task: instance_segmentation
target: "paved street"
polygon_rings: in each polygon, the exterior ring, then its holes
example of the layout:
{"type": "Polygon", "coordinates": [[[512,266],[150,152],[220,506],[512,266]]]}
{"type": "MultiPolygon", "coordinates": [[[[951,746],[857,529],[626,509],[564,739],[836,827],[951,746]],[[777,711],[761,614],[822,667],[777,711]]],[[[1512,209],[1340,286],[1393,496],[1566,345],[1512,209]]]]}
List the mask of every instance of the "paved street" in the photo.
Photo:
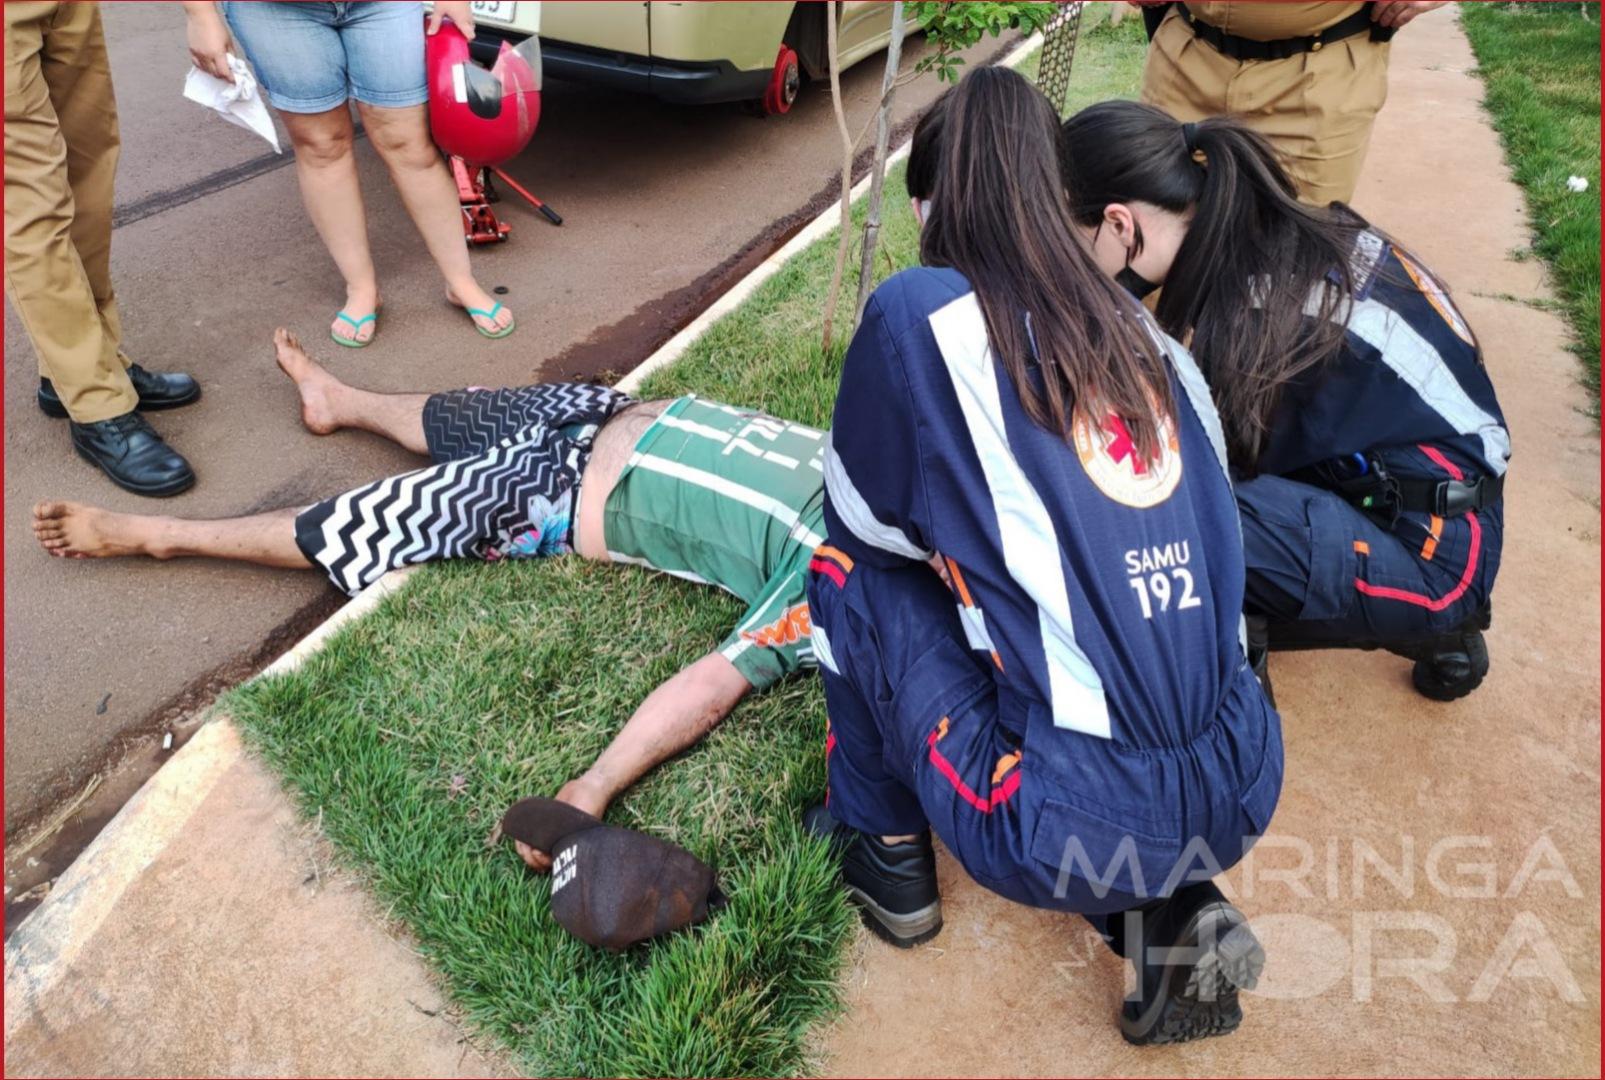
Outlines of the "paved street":
{"type": "MultiPolygon", "coordinates": [[[[126,751],[149,755],[166,725],[258,668],[340,601],[320,577],[210,563],[50,561],[36,548],[28,527],[31,504],[48,496],[192,516],[224,516],[301,503],[414,463],[390,444],[356,433],[318,440],[300,428],[294,392],[272,363],[270,334],[280,323],[291,327],[343,378],[378,389],[412,390],[625,372],[816,209],[840,164],[827,84],[809,85],[789,116],[760,120],[733,106],[694,108],[554,81],[547,88],[540,131],[511,171],[566,218],[554,229],[522,205],[501,204],[515,231],[506,245],[473,253],[482,284],[505,287],[520,329],[505,341],[483,341],[443,298],[441,285],[372,148],[362,141],[358,151],[385,308],[377,342],[361,352],[334,347],[325,329],[343,298],[340,281],[301,208],[290,154],[274,160],[266,144],[181,98],[188,58],[177,4],[121,3],[104,7],[123,138],[113,264],[130,354],[151,368],[192,370],[205,385],[200,404],[153,420],[196,467],[200,482],[191,492],[162,504],[122,493],[71,452],[64,422],[47,419],[32,404],[36,372],[31,348],[11,310],[6,322],[6,827],[28,826],[126,751]]],[[[876,56],[845,75],[843,90],[855,135],[878,93],[882,63],[876,56]]],[[[899,117],[910,117],[938,93],[934,76],[899,91],[899,117]]],[[[977,55],[1001,51],[989,40],[977,55]]]]}

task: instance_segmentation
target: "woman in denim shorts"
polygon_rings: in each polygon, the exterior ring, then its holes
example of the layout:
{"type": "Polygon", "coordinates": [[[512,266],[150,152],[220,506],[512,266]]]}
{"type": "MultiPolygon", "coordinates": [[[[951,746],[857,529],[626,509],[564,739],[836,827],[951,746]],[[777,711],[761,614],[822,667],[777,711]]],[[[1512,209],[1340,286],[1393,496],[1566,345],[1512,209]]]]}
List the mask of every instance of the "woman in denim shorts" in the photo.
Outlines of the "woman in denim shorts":
{"type": "MultiPolygon", "coordinates": [[[[368,138],[380,156],[444,278],[448,301],[464,309],[481,335],[500,338],[513,331],[513,314],[480,287],[470,268],[455,184],[430,134],[426,111],[425,16],[420,2],[209,2],[186,2],[190,54],[199,68],[232,81],[225,58],[230,49],[230,32],[257,75],[268,101],[279,111],[294,147],[297,174],[306,208],[346,283],[346,303],[330,327],[336,343],[359,348],[374,338],[380,297],[369,244],[353,149],[354,127],[346,100],[354,99],[368,138]]],[[[439,2],[429,18],[427,32],[433,34],[447,17],[471,39],[475,29],[469,2],[439,2]]]]}

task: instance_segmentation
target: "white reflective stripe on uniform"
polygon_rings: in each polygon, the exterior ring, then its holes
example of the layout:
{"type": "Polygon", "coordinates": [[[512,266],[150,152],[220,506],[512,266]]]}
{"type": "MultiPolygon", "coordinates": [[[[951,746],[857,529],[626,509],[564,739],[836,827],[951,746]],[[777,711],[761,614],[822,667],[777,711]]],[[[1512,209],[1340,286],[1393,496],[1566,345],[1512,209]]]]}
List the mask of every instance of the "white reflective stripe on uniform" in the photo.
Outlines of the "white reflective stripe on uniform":
{"type": "MultiPolygon", "coordinates": [[[[1379,353],[1380,359],[1456,432],[1480,436],[1486,465],[1495,476],[1504,474],[1511,451],[1508,433],[1497,419],[1478,406],[1467,394],[1441,356],[1402,316],[1376,299],[1368,299],[1338,305],[1333,318],[1379,353]]],[[[1304,310],[1313,318],[1319,315],[1319,294],[1313,293],[1304,310]]]]}
{"type": "Polygon", "coordinates": [[[1008,572],[1037,606],[1055,726],[1107,738],[1111,736],[1108,706],[1099,675],[1076,643],[1058,534],[1043,502],[1009,449],[1004,416],[984,320],[973,292],[947,304],[928,318],[948,371],[989,488],[1008,572]]]}
{"type": "Polygon", "coordinates": [[[719,651],[727,660],[733,663],[753,645],[750,639],[740,638],[719,651]]]}
{"type": "Polygon", "coordinates": [[[1218,412],[1206,381],[1189,350],[1154,325],[1150,321],[1150,329],[1166,354],[1195,414],[1206,432],[1222,469],[1230,479],[1224,435],[1218,412]]]}
{"type": "Polygon", "coordinates": [[[796,536],[810,547],[817,547],[824,539],[800,523],[798,513],[772,497],[714,474],[668,459],[655,457],[649,452],[634,455],[634,467],[673,477],[731,498],[764,512],[793,529],[796,536]]]}
{"type": "Polygon", "coordinates": [[[830,441],[826,444],[824,462],[825,484],[832,508],[847,527],[858,539],[871,546],[914,560],[926,561],[935,553],[918,547],[897,527],[883,523],[875,516],[853,483],[830,441]]]}
{"type": "Polygon", "coordinates": [[[982,608],[958,605],[958,610],[966,637],[971,648],[990,653],[996,653],[995,647],[986,628],[982,608]]]}
{"type": "Polygon", "coordinates": [[[815,624],[812,628],[811,640],[813,644],[813,650],[818,662],[828,670],[836,674],[841,674],[834,657],[827,635],[821,626],[815,624]]]}

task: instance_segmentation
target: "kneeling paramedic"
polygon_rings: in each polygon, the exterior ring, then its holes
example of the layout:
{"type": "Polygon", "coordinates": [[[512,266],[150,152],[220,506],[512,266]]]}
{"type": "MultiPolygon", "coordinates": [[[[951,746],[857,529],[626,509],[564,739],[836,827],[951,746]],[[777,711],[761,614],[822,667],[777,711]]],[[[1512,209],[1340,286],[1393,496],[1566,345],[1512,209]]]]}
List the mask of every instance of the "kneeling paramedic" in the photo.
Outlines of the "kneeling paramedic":
{"type": "Polygon", "coordinates": [[[1283,774],[1280,723],[1246,663],[1242,639],[1243,551],[1215,413],[1201,376],[1184,349],[1160,334],[1139,306],[1099,273],[1075,238],[1054,164],[1054,115],[1039,93],[1010,71],[974,71],[916,136],[910,172],[938,172],[923,217],[922,266],[894,276],[875,292],[846,356],[825,463],[827,540],[811,561],[809,604],[828,708],[828,795],[808,824],[841,845],[844,882],[874,933],[905,947],[932,938],[942,925],[930,829],[980,885],[1022,904],[1080,913],[1138,968],[1137,995],[1124,1006],[1120,1030],[1133,1043],[1174,1042],[1232,1031],[1242,1019],[1237,991],[1254,986],[1264,955],[1243,917],[1209,880],[1235,862],[1272,816],[1283,774]],[[1072,407],[1045,420],[1029,401],[1053,380],[1072,407]],[[1030,276],[1031,265],[1063,266],[1052,278],[1030,276]]]}

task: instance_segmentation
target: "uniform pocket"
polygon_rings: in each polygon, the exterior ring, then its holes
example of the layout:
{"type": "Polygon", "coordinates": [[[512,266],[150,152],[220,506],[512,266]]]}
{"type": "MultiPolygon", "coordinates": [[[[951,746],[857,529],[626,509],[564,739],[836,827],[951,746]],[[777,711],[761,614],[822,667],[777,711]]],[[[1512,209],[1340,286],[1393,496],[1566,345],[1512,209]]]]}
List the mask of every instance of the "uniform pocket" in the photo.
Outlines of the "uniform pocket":
{"type": "Polygon", "coordinates": [[[991,675],[971,654],[954,640],[939,638],[934,645],[912,663],[891,692],[889,706],[897,743],[895,750],[890,744],[894,732],[889,732],[888,751],[896,754],[900,765],[896,775],[904,775],[925,752],[925,736],[954,711],[973,702],[993,686],[991,675]]]}
{"type": "Polygon", "coordinates": [[[1347,613],[1354,600],[1357,562],[1355,548],[1355,510],[1335,495],[1317,490],[1304,504],[1310,539],[1310,576],[1299,618],[1303,620],[1324,620],[1340,618],[1347,613]]]}
{"type": "Polygon", "coordinates": [[[1143,899],[1160,895],[1183,849],[1179,825],[1174,830],[1146,819],[1135,826],[1129,821],[1115,820],[1117,815],[1068,794],[1043,800],[1031,842],[1031,857],[1056,871],[1055,896],[1063,896],[1071,887],[1070,878],[1077,878],[1098,898],[1115,891],[1143,899]]]}

